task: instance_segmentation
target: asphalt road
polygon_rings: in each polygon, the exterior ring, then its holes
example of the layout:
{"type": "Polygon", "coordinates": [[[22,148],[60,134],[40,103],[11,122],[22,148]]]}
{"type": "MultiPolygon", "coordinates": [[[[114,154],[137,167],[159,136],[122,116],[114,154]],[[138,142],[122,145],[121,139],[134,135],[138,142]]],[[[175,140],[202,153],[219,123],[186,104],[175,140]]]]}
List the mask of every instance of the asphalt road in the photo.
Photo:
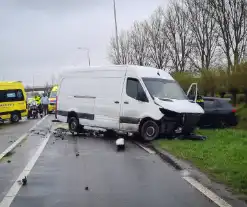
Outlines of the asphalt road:
{"type": "MultiPolygon", "coordinates": [[[[28,176],[28,185],[22,186],[12,202],[11,207],[33,206],[37,207],[52,206],[94,207],[125,206],[130,207],[143,206],[182,207],[189,206],[211,207],[217,206],[181,178],[181,174],[165,163],[155,154],[150,154],[128,140],[126,143],[126,150],[122,152],[117,152],[114,141],[106,139],[89,137],[82,137],[74,138],[68,134],[64,139],[56,138],[52,135],[28,176]],[[79,156],[75,155],[79,152],[79,156]]],[[[28,162],[34,155],[38,148],[45,138],[43,134],[49,131],[52,117],[48,117],[36,130],[29,135],[25,142],[19,147],[15,149],[15,153],[9,158],[5,158],[0,163],[0,206],[2,200],[8,192],[11,187],[28,162]],[[11,163],[7,163],[7,159],[11,159],[11,163]]]]}
{"type": "MultiPolygon", "coordinates": [[[[0,160],[0,202],[4,197],[15,181],[20,173],[21,173],[28,162],[35,153],[38,147],[44,138],[44,134],[47,133],[48,128],[50,121],[50,117],[46,117],[48,118],[42,122],[39,126],[37,126],[33,132],[28,133],[28,136],[19,144],[17,146],[9,155],[0,160]]],[[[10,124],[5,124],[1,126],[0,130],[0,134],[1,134],[0,138],[1,154],[4,150],[1,144],[6,144],[5,147],[8,148],[14,142],[8,142],[9,139],[17,140],[21,135],[28,132],[40,119],[34,120],[24,121],[14,125],[10,124]]]]}
{"type": "Polygon", "coordinates": [[[34,119],[36,120],[23,120],[16,124],[13,124],[9,122],[8,123],[0,124],[0,153],[2,152],[16,140],[21,136],[26,133],[29,129],[31,129],[33,125],[39,121],[39,119],[34,119]]]}

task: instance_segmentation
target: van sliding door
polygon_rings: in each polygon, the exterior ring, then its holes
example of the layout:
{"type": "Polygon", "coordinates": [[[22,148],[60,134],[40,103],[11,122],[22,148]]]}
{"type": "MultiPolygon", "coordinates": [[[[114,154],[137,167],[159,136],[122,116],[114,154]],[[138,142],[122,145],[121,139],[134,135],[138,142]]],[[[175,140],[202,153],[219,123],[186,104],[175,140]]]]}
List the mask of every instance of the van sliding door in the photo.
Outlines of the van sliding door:
{"type": "MultiPolygon", "coordinates": [[[[103,77],[95,78],[96,83],[98,90],[95,102],[95,107],[94,111],[95,115],[95,124],[96,126],[110,129],[119,130],[119,120],[120,116],[121,98],[122,90],[124,79],[124,71],[120,71],[114,76],[116,77],[103,77]]],[[[111,73],[111,76],[115,75],[111,73]]]]}

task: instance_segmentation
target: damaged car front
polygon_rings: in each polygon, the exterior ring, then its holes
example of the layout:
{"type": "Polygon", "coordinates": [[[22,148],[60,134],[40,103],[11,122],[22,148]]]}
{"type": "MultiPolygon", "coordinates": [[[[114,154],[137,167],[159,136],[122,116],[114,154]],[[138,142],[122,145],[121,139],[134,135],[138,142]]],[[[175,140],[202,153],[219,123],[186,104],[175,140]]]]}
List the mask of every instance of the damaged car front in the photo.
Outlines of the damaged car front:
{"type": "Polygon", "coordinates": [[[160,121],[160,133],[169,136],[175,136],[179,134],[188,135],[192,133],[200,119],[200,117],[204,112],[203,108],[200,105],[193,101],[189,100],[187,96],[179,85],[175,80],[170,80],[159,78],[143,78],[143,81],[146,87],[154,101],[156,105],[158,105],[160,111],[163,115],[160,121]]]}

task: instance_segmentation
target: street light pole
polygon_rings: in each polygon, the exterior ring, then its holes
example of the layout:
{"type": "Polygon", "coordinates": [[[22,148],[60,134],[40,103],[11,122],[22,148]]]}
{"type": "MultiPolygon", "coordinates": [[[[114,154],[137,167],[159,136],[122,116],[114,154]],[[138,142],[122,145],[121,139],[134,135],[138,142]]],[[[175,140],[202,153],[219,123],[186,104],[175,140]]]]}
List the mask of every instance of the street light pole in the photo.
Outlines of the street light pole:
{"type": "Polygon", "coordinates": [[[33,76],[33,95],[34,93],[34,74],[33,76]]]}
{"type": "Polygon", "coordinates": [[[114,13],[115,27],[115,37],[116,41],[117,53],[117,61],[119,62],[120,57],[119,48],[118,32],[117,22],[116,13],[116,5],[115,0],[113,0],[114,13]]]}
{"type": "Polygon", "coordinates": [[[79,50],[86,50],[87,52],[88,64],[90,67],[91,63],[90,56],[90,52],[89,48],[84,48],[78,47],[79,50]]]}

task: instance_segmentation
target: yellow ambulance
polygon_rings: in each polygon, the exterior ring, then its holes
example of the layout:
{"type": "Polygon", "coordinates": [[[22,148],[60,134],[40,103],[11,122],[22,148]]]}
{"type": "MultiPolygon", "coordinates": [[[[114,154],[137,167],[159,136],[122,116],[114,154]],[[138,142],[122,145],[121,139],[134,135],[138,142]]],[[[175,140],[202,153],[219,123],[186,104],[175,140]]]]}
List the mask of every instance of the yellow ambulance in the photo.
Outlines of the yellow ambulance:
{"type": "Polygon", "coordinates": [[[26,95],[23,84],[19,81],[7,82],[3,81],[5,82],[0,82],[0,120],[4,121],[9,119],[12,123],[17,123],[23,117],[27,116],[27,108],[26,95]]]}
{"type": "Polygon", "coordinates": [[[56,99],[58,87],[56,84],[52,89],[49,97],[48,113],[50,113],[55,112],[56,108],[56,99]]]}

